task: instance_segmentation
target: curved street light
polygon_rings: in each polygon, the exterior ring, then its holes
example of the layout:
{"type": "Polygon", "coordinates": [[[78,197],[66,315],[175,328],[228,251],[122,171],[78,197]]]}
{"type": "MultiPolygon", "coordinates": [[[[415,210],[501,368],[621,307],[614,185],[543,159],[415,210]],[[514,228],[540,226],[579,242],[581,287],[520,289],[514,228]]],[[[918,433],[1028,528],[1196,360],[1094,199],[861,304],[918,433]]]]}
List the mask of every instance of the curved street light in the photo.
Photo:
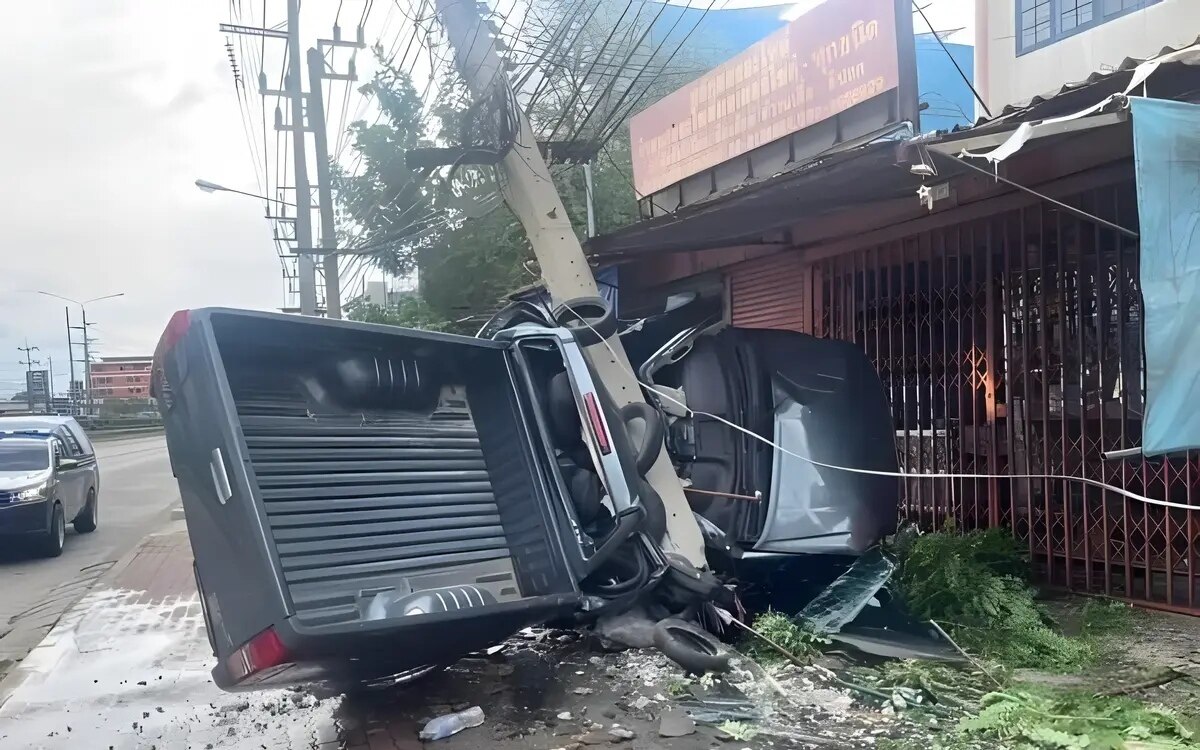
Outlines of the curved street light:
{"type": "Polygon", "coordinates": [[[267,197],[248,192],[226,187],[203,179],[197,179],[193,182],[200,190],[207,193],[226,192],[242,195],[265,201],[272,202],[287,206],[295,207],[296,204],[281,200],[267,197]]]}

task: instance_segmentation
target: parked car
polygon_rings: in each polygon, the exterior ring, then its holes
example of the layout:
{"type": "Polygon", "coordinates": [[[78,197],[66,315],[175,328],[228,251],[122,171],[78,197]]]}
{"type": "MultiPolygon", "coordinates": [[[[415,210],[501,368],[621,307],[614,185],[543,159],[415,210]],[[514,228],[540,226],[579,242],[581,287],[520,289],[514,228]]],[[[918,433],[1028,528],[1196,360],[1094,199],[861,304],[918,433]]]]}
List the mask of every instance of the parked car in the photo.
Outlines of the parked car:
{"type": "Polygon", "coordinates": [[[89,533],[97,529],[100,482],[99,468],[93,445],[80,425],[71,417],[43,416],[0,417],[0,537],[33,542],[42,554],[52,557],[61,555],[65,543],[67,522],[71,522],[78,533],[89,533]]]}
{"type": "MultiPolygon", "coordinates": [[[[621,413],[597,381],[579,346],[597,340],[591,331],[514,319],[496,329],[494,338],[466,337],[346,321],[220,309],[176,313],[160,341],[154,360],[153,389],[163,415],[171,465],[180,487],[209,637],[216,658],[213,681],[229,691],[308,682],[339,689],[352,685],[386,685],[413,679],[535,623],[584,621],[628,605],[683,564],[666,558],[652,539],[666,525],[662,503],[638,471],[647,459],[632,448],[621,413]]],[[[691,576],[687,584],[700,595],[717,581],[691,576]]]]}

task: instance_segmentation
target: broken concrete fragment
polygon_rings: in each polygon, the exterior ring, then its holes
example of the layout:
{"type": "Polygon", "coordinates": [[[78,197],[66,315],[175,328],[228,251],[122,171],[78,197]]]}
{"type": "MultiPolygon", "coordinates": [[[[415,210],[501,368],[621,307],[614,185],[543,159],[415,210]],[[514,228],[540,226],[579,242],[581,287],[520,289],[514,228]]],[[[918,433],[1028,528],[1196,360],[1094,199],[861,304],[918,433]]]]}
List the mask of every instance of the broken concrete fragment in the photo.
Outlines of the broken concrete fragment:
{"type": "Polygon", "coordinates": [[[578,736],[575,739],[582,745],[593,746],[609,744],[613,739],[607,732],[599,731],[593,731],[586,734],[578,736]]]}
{"type": "Polygon", "coordinates": [[[614,742],[622,742],[631,740],[637,737],[636,733],[631,730],[621,727],[615,727],[609,730],[608,734],[612,737],[614,742]]]}
{"type": "Polygon", "coordinates": [[[660,717],[658,732],[659,736],[666,738],[671,738],[687,736],[696,732],[696,722],[684,711],[673,708],[663,713],[660,717]]]}

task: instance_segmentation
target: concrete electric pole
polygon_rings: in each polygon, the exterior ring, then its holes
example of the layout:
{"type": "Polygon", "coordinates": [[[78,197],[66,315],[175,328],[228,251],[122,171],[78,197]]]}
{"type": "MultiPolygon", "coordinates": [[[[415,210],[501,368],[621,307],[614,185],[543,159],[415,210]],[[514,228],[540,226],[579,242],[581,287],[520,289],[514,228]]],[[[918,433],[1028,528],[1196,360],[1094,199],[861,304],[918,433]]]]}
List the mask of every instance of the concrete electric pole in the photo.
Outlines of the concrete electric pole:
{"type": "Polygon", "coordinates": [[[342,39],[339,27],[335,26],[333,39],[318,39],[318,48],[309,50],[307,56],[309,92],[305,95],[299,28],[300,0],[288,0],[287,30],[220,24],[222,32],[287,40],[286,84],[283,90],[269,89],[265,72],[259,73],[259,93],[263,96],[273,96],[288,99],[290,109],[290,123],[284,123],[281,109],[276,108],[276,129],[292,133],[296,218],[267,215],[275,221],[291,221],[294,225],[294,236],[276,238],[293,244],[297,259],[297,279],[301,314],[317,315],[316,255],[323,255],[322,266],[324,279],[326,316],[340,319],[342,311],[335,217],[332,190],[322,84],[326,80],[357,81],[352,58],[348,74],[326,73],[323,51],[325,47],[366,48],[364,30],[360,25],[355,40],[342,39]],[[313,242],[312,197],[307,168],[306,133],[311,131],[314,139],[321,233],[319,245],[313,242]]]}
{"type": "Polygon", "coordinates": [[[24,360],[19,361],[19,364],[27,365],[27,372],[26,387],[28,407],[31,412],[35,411],[35,406],[31,375],[33,366],[37,365],[40,366],[40,361],[32,359],[32,352],[41,350],[36,346],[30,347],[26,339],[24,347],[18,347],[18,351],[23,352],[25,356],[24,360]]]}
{"type": "Polygon", "coordinates": [[[90,340],[85,306],[81,305],[81,318],[82,340],[84,359],[84,368],[86,416],[90,417],[94,416],[93,406],[94,404],[91,374],[90,340]]]}
{"type": "Polygon", "coordinates": [[[313,254],[311,196],[308,174],[306,153],[305,96],[303,92],[303,65],[299,29],[300,0],[287,0],[288,65],[286,88],[290,100],[291,122],[287,128],[292,134],[296,204],[295,238],[298,255],[297,259],[300,312],[304,315],[315,315],[317,311],[316,277],[315,258],[313,254]]]}
{"type": "Polygon", "coordinates": [[[66,317],[66,321],[68,340],[68,355],[70,378],[68,387],[69,409],[71,416],[76,416],[78,412],[77,396],[75,388],[75,362],[74,345],[71,330],[71,325],[69,307],[64,307],[66,317]]]}
{"type": "MultiPolygon", "coordinates": [[[[324,274],[327,317],[338,318],[342,317],[341,302],[340,276],[338,264],[336,223],[332,191],[327,131],[327,125],[324,115],[323,81],[328,79],[355,81],[353,69],[346,75],[326,74],[324,56],[319,48],[310,48],[307,53],[309,84],[308,109],[308,127],[313,133],[320,213],[320,247],[328,251],[324,254],[322,263],[324,274]]],[[[356,47],[355,43],[344,43],[335,39],[327,43],[356,47]]]]}
{"type": "MultiPolygon", "coordinates": [[[[498,167],[504,174],[503,195],[523,226],[541,268],[544,284],[556,303],[574,298],[599,296],[596,282],[541,153],[527,116],[514,102],[513,107],[519,125],[514,147],[509,150],[498,167]]],[[[493,95],[497,86],[509,86],[494,36],[481,16],[475,0],[435,0],[435,8],[455,52],[456,64],[470,91],[479,100],[493,95]]],[[[695,566],[705,566],[704,546],[700,531],[664,446],[657,461],[646,477],[662,499],[667,514],[667,538],[662,541],[664,549],[681,554],[695,566]]],[[[614,336],[607,342],[590,347],[587,352],[599,378],[619,406],[645,400],[618,337],[614,336]]]]}

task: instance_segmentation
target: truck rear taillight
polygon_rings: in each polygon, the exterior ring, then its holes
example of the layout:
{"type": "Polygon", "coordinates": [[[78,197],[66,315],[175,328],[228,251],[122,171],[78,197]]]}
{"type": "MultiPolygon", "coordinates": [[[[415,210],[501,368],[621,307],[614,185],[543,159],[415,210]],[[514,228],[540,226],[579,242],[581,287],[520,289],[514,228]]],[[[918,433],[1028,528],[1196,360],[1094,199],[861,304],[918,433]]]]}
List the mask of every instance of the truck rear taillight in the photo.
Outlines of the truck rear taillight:
{"type": "Polygon", "coordinates": [[[190,323],[190,310],[181,310],[174,313],[170,319],[164,331],[156,348],[156,355],[164,354],[173,348],[186,333],[190,323]]]}
{"type": "Polygon", "coordinates": [[[612,450],[610,438],[603,420],[597,398],[595,393],[584,393],[585,407],[589,423],[601,454],[608,455],[612,450]]]}
{"type": "Polygon", "coordinates": [[[153,359],[151,378],[151,396],[164,402],[168,409],[173,406],[173,400],[169,385],[165,376],[165,365],[163,361],[164,356],[181,340],[186,333],[190,324],[190,312],[186,310],[181,310],[174,313],[170,319],[156,347],[153,359]]]}
{"type": "Polygon", "coordinates": [[[268,628],[257,635],[226,658],[226,665],[229,673],[236,683],[253,676],[263,677],[268,670],[279,671],[278,668],[290,666],[291,655],[273,628],[268,628]]]}

